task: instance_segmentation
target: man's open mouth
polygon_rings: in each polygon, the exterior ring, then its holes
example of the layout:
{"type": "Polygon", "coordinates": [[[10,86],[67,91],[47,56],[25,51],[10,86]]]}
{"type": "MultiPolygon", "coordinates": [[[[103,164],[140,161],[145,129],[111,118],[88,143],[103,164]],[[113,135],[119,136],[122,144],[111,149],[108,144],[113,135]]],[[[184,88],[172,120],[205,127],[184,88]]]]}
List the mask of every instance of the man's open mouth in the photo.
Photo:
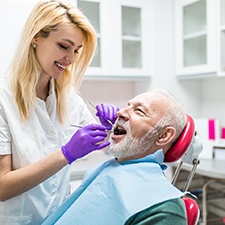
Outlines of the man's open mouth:
{"type": "Polygon", "coordinates": [[[125,129],[125,128],[122,127],[118,125],[117,124],[113,131],[114,135],[125,135],[127,133],[125,129]]]}

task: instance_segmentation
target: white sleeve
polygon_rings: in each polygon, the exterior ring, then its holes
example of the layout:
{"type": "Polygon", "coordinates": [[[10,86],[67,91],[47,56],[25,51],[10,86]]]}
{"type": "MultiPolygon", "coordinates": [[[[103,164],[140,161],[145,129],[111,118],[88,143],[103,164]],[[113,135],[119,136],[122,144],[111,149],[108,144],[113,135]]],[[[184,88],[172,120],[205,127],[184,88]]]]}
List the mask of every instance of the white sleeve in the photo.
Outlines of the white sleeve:
{"type": "Polygon", "coordinates": [[[1,105],[0,108],[0,155],[11,154],[11,135],[9,130],[8,123],[7,123],[4,111],[4,110],[1,105]]]}

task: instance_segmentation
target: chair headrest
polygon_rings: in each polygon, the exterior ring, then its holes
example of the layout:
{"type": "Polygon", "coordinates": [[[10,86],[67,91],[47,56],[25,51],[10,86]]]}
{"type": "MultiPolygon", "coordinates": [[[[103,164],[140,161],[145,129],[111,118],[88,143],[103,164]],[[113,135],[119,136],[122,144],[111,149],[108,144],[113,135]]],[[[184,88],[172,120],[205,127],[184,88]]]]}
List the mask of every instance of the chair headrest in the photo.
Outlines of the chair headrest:
{"type": "Polygon", "coordinates": [[[191,143],[195,133],[195,128],[194,121],[192,117],[188,115],[186,115],[187,119],[186,120],[186,124],[181,134],[177,140],[167,152],[165,155],[164,162],[174,162],[180,159],[184,154],[187,150],[191,143]]]}

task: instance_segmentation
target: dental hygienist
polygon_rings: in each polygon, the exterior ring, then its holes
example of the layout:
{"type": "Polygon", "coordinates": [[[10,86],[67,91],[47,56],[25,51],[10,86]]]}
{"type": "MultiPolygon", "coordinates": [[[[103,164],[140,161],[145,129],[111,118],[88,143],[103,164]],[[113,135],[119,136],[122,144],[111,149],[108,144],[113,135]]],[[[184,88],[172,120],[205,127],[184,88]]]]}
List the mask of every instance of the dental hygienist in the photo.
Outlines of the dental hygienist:
{"type": "Polygon", "coordinates": [[[84,156],[92,151],[101,149],[109,145],[109,142],[105,141],[106,129],[111,129],[111,125],[107,121],[115,122],[118,108],[111,105],[103,105],[96,111],[102,124],[98,124],[77,92],[81,84],[84,72],[89,64],[95,51],[96,43],[96,37],[94,29],[83,13],[73,6],[56,0],[49,0],[37,3],[28,19],[22,32],[22,36],[9,71],[0,79],[0,224],[8,225],[41,224],[43,220],[55,211],[67,197],[70,193],[69,179],[70,181],[69,165],[75,160],[84,156]],[[71,124],[84,125],[91,124],[77,131],[71,124]]]}

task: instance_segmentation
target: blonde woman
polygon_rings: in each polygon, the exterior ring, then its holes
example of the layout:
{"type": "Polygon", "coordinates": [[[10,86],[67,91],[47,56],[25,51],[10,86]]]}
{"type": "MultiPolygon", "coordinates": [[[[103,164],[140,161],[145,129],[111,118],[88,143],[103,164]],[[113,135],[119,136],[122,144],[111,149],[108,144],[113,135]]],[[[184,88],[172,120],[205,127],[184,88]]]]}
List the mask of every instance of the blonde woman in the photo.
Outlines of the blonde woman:
{"type": "Polygon", "coordinates": [[[69,194],[69,168],[71,163],[78,158],[82,157],[92,151],[102,149],[110,144],[105,140],[106,134],[105,130],[111,128],[107,121],[115,122],[117,108],[111,105],[99,105],[97,113],[102,124],[97,124],[81,98],[77,93],[81,84],[84,73],[92,58],[96,47],[96,36],[93,27],[80,10],[71,5],[55,0],[39,2],[33,9],[25,25],[20,42],[11,66],[6,76],[2,77],[0,83],[0,224],[33,224],[41,224],[43,220],[56,210],[69,194]],[[78,130],[70,124],[78,124],[85,127],[78,130]]]}

